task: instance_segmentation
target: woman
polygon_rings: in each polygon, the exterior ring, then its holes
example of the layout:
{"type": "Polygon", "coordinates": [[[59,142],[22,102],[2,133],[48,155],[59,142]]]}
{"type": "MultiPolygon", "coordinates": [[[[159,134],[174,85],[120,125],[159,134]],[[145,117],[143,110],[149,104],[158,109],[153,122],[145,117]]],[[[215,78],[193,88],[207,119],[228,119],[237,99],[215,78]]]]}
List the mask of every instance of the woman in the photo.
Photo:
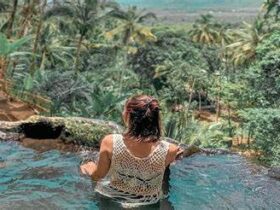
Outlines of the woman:
{"type": "Polygon", "coordinates": [[[167,166],[174,162],[177,156],[183,152],[178,146],[161,140],[160,111],[159,103],[154,97],[143,95],[130,98],[126,103],[123,114],[123,119],[127,127],[127,131],[123,134],[117,134],[107,135],[101,142],[99,159],[97,164],[90,162],[79,167],[83,173],[91,176],[93,180],[98,181],[96,191],[106,196],[121,199],[124,203],[139,204],[153,204],[158,202],[162,196],[162,183],[165,170],[167,166]],[[104,181],[106,177],[108,181],[104,181]]]}

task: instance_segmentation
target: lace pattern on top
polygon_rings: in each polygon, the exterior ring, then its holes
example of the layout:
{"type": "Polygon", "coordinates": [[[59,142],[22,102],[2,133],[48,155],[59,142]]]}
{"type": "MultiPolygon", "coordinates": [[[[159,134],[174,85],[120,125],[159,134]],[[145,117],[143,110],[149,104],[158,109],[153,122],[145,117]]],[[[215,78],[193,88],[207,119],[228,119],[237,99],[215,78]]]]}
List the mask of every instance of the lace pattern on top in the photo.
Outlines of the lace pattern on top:
{"type": "Polygon", "coordinates": [[[147,157],[141,158],[134,156],[127,148],[123,140],[123,136],[119,134],[113,134],[113,152],[111,166],[108,175],[108,180],[107,184],[103,183],[97,187],[97,191],[107,196],[118,198],[120,198],[129,203],[155,203],[162,197],[162,184],[165,168],[165,160],[170,145],[164,141],[160,141],[156,147],[147,157]]]}

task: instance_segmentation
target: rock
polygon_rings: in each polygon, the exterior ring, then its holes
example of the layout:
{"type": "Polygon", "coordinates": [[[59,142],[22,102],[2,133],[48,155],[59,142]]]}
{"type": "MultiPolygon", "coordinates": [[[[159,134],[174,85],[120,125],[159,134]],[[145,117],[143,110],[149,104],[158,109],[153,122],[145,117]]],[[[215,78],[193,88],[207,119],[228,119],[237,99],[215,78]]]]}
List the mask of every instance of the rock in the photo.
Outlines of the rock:
{"type": "Polygon", "coordinates": [[[210,148],[201,148],[201,151],[206,154],[209,155],[214,155],[219,154],[217,155],[228,154],[232,154],[236,153],[228,149],[210,148]]]}
{"type": "MultiPolygon", "coordinates": [[[[21,140],[24,138],[38,139],[39,142],[41,138],[42,139],[61,139],[65,143],[70,143],[78,145],[97,148],[101,139],[107,134],[114,133],[122,133],[124,129],[119,125],[113,122],[100,120],[90,119],[78,117],[52,117],[36,116],[38,115],[28,118],[27,120],[15,122],[10,122],[0,121],[0,140],[21,140]]],[[[199,148],[199,146],[182,144],[175,140],[170,138],[164,137],[163,139],[171,143],[177,144],[184,149],[182,156],[185,157],[191,156],[193,154],[201,152],[208,154],[226,154],[230,153],[229,150],[217,149],[209,149],[199,148]]]]}
{"type": "Polygon", "coordinates": [[[273,178],[280,180],[280,167],[273,167],[268,170],[268,175],[273,178]]]}
{"type": "Polygon", "coordinates": [[[6,133],[0,131],[0,140],[5,140],[7,135],[6,133]]]}
{"type": "Polygon", "coordinates": [[[122,127],[112,122],[99,120],[93,120],[84,118],[74,117],[65,118],[61,117],[53,117],[33,116],[25,121],[11,122],[6,122],[0,121],[0,127],[1,135],[7,139],[7,135],[13,133],[24,134],[26,138],[43,139],[54,139],[59,138],[68,143],[73,143],[75,144],[93,147],[97,147],[100,141],[106,134],[113,133],[118,133],[122,132],[122,127]],[[5,137],[3,133],[5,133],[5,137]]]}
{"type": "Polygon", "coordinates": [[[177,158],[184,157],[188,157],[196,153],[202,152],[201,148],[197,147],[199,146],[193,145],[189,145],[180,143],[177,141],[173,139],[168,137],[165,137],[162,139],[170,143],[175,144],[179,146],[184,150],[183,154],[179,157],[177,158]]]}
{"type": "Polygon", "coordinates": [[[18,130],[20,125],[26,121],[8,122],[10,121],[0,121],[0,131],[5,132],[19,132],[19,130],[18,130]]]}
{"type": "Polygon", "coordinates": [[[184,148],[183,157],[188,157],[194,154],[202,152],[201,148],[197,147],[199,146],[192,145],[190,145],[184,148]]]}
{"type": "Polygon", "coordinates": [[[21,137],[20,133],[5,133],[0,131],[0,140],[10,140],[17,141],[21,139],[21,137]]]}

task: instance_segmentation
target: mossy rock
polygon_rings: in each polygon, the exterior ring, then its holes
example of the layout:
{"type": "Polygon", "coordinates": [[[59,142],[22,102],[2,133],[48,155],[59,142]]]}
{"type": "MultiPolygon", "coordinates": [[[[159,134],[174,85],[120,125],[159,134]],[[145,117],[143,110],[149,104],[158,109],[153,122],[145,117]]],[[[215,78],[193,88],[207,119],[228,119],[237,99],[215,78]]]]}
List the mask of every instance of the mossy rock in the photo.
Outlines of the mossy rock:
{"type": "Polygon", "coordinates": [[[115,123],[108,121],[98,120],[76,117],[53,117],[33,116],[28,119],[24,121],[14,122],[0,122],[0,131],[7,133],[19,133],[23,134],[27,137],[37,139],[52,139],[59,138],[63,140],[67,143],[71,143],[81,145],[93,147],[97,147],[101,139],[107,134],[114,133],[118,133],[122,132],[123,128],[115,123]]]}
{"type": "Polygon", "coordinates": [[[106,135],[111,133],[115,133],[118,131],[116,130],[115,130],[110,127],[103,124],[82,123],[81,122],[77,123],[76,121],[68,120],[69,121],[65,121],[65,127],[60,138],[66,142],[68,143],[69,142],[80,145],[97,147],[98,146],[101,139],[106,135]]]}
{"type": "MultiPolygon", "coordinates": [[[[0,121],[0,139],[13,140],[20,140],[24,136],[29,138],[38,139],[39,142],[41,138],[42,139],[54,139],[58,138],[63,140],[66,143],[72,143],[76,145],[79,145],[91,147],[98,147],[101,139],[108,134],[119,133],[123,133],[123,128],[114,122],[99,120],[85,118],[75,117],[51,117],[37,116],[33,116],[28,119],[23,121],[13,122],[6,122],[0,121]]],[[[180,144],[176,140],[169,138],[165,137],[162,139],[171,143],[178,144],[184,149],[183,157],[187,157],[200,152],[208,154],[226,154],[230,152],[228,150],[216,149],[210,149],[200,148],[194,145],[188,145],[180,144]]]]}

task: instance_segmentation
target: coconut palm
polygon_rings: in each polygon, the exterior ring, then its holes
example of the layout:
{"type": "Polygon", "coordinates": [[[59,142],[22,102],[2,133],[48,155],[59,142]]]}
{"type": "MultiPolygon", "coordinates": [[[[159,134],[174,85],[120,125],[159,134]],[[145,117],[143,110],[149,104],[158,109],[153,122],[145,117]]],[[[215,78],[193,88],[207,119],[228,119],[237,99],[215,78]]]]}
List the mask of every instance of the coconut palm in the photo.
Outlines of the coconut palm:
{"type": "Polygon", "coordinates": [[[227,44],[232,43],[233,39],[233,38],[230,33],[228,33],[229,30],[227,26],[221,26],[219,30],[218,31],[218,36],[216,42],[218,44],[223,47],[224,46],[229,45],[227,44]]]}
{"type": "Polygon", "coordinates": [[[209,45],[212,44],[218,43],[224,41],[223,38],[220,37],[220,35],[224,34],[222,26],[215,21],[213,16],[209,14],[205,15],[201,15],[201,17],[197,20],[195,22],[192,27],[192,28],[189,32],[189,34],[193,42],[196,42],[209,45]]]}
{"type": "Polygon", "coordinates": [[[264,21],[257,18],[253,24],[249,24],[245,22],[244,21],[245,28],[242,29],[237,31],[232,32],[235,39],[234,43],[228,45],[226,48],[234,64],[237,65],[244,64],[251,60],[255,58],[256,54],[256,49],[258,45],[263,39],[267,34],[267,33],[264,29],[264,21]]]}
{"type": "Polygon", "coordinates": [[[107,37],[111,38],[119,34],[122,38],[122,43],[124,46],[128,46],[130,44],[136,43],[143,44],[147,42],[148,41],[155,41],[156,39],[155,35],[154,35],[148,27],[144,27],[144,26],[140,24],[142,23],[146,20],[152,18],[156,18],[155,14],[150,12],[146,13],[143,14],[143,11],[139,11],[138,12],[137,7],[133,6],[128,8],[127,11],[121,9],[117,9],[110,12],[110,15],[120,20],[121,24],[119,25],[114,29],[106,33],[107,37]]]}
{"type": "Polygon", "coordinates": [[[70,0],[72,1],[67,1],[63,4],[58,4],[47,11],[44,18],[49,18],[55,16],[63,16],[68,18],[72,20],[72,23],[78,31],[79,37],[77,44],[76,51],[75,64],[74,66],[77,72],[78,71],[79,59],[83,42],[89,32],[93,30],[97,25],[100,21],[107,17],[107,13],[101,13],[101,9],[108,8],[113,8],[117,7],[117,3],[107,2],[101,2],[97,0],[70,0]]]}
{"type": "Polygon", "coordinates": [[[277,19],[280,12],[280,1],[278,0],[265,0],[265,1],[262,6],[265,11],[266,12],[265,17],[269,17],[268,16],[274,9],[276,12],[276,14],[275,15],[277,19]]]}
{"type": "MultiPolygon", "coordinates": [[[[116,9],[110,12],[111,16],[120,20],[121,24],[114,29],[106,33],[106,36],[110,39],[119,34],[122,38],[122,44],[128,53],[135,53],[137,50],[137,48],[131,47],[128,45],[135,44],[144,44],[149,41],[156,41],[156,37],[151,31],[148,27],[142,26],[141,22],[142,24],[146,20],[150,18],[156,18],[155,14],[150,12],[143,14],[143,11],[138,11],[136,6],[132,6],[134,7],[129,7],[127,11],[120,9],[116,9]]],[[[122,93],[123,83],[123,78],[124,70],[122,69],[119,76],[120,82],[120,94],[122,93]]],[[[127,63],[127,54],[125,54],[124,60],[125,66],[127,63]]]]}

